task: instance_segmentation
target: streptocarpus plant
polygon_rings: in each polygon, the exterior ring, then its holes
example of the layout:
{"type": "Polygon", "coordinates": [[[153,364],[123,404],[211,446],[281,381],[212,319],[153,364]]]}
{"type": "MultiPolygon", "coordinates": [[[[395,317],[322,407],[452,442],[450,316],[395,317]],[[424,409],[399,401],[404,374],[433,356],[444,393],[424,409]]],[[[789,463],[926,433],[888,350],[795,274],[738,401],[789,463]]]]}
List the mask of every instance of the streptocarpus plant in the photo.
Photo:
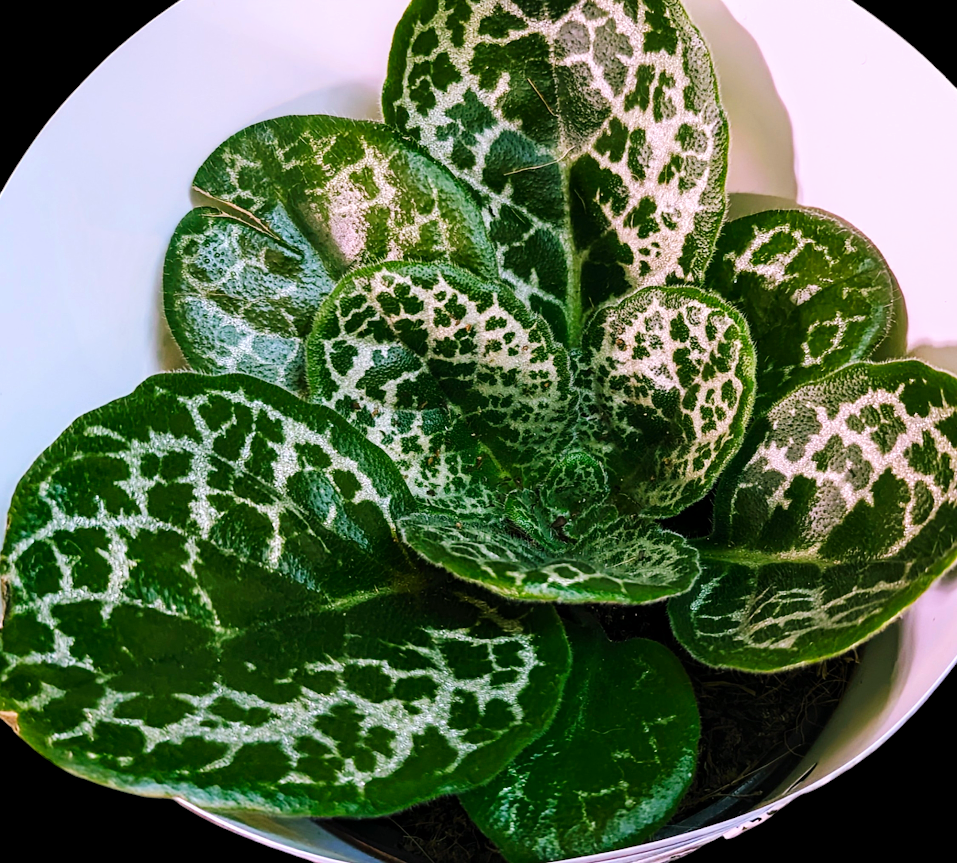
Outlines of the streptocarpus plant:
{"type": "Polygon", "coordinates": [[[194,183],[213,205],[190,212],[174,234],[163,277],[168,321],[195,373],[157,376],[123,399],[79,419],[33,466],[18,486],[4,545],[0,710],[38,750],[72,771],[134,792],[181,795],[208,807],[325,816],[386,814],[440,794],[459,793],[473,818],[517,861],[569,857],[642,842],[670,817],[694,773],[698,720],[681,661],[653,642],[611,644],[575,604],[668,602],[675,635],[693,655],[709,663],[763,672],[813,662],[864,641],[912,602],[957,555],[957,381],[901,354],[905,336],[896,283],[877,250],[851,226],[816,210],[772,211],[723,225],[727,131],[706,46],[672,0],[414,0],[396,33],[384,95],[385,125],[296,116],[255,125],[228,140],[203,164],[194,183]],[[713,529],[705,539],[681,536],[663,524],[715,488],[713,529]]]}

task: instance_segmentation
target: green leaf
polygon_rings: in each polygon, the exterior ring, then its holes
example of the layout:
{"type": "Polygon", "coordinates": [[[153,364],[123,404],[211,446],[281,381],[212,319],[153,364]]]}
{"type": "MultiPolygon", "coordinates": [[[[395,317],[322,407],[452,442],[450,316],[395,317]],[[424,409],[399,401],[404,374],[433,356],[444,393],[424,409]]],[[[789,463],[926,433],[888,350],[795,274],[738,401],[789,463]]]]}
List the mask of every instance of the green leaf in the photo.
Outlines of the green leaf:
{"type": "MultiPolygon", "coordinates": [[[[701,553],[702,575],[689,591],[669,601],[668,609],[674,633],[681,644],[699,661],[718,667],[730,667],[758,673],[780,671],[818,662],[840,654],[867,640],[891,622],[927,589],[934,579],[954,563],[957,533],[945,523],[937,526],[943,541],[950,544],[950,553],[944,561],[935,562],[931,554],[910,561],[892,559],[863,564],[844,564],[756,557],[749,560],[742,554],[733,560],[701,553]]],[[[952,508],[947,514],[953,522],[957,515],[952,508]]]]}
{"type": "Polygon", "coordinates": [[[644,515],[660,517],[676,514],[705,495],[741,443],[754,401],[755,354],[745,320],[735,309],[714,296],[692,288],[647,288],[597,312],[588,322],[582,341],[582,387],[592,387],[593,401],[586,413],[582,433],[591,437],[613,480],[638,504],[644,515]]]}
{"type": "Polygon", "coordinates": [[[543,475],[561,429],[572,422],[569,358],[542,320],[527,311],[506,288],[447,264],[391,263],[359,270],[343,280],[321,308],[308,343],[308,372],[311,397],[345,414],[394,460],[414,493],[440,505],[464,511],[486,508],[497,497],[503,475],[520,479],[543,475]]]}
{"type": "Polygon", "coordinates": [[[179,224],[171,240],[164,267],[165,314],[173,335],[193,368],[210,373],[242,372],[273,383],[305,396],[304,341],[321,300],[335,285],[316,251],[292,223],[275,225],[271,231],[262,230],[216,208],[193,209],[179,224]]]}
{"type": "MultiPolygon", "coordinates": [[[[583,515],[576,526],[578,534],[574,543],[560,541],[545,520],[539,520],[538,529],[528,538],[516,534],[505,521],[490,514],[481,520],[420,513],[403,517],[398,523],[403,540],[432,564],[445,568],[457,576],[512,599],[572,603],[610,602],[632,604],[652,602],[688,590],[699,571],[696,551],[679,535],[663,530],[654,522],[634,517],[597,518],[589,524],[589,514],[583,515]]],[[[528,527],[530,519],[519,526],[528,527]]]]}
{"type": "Polygon", "coordinates": [[[906,315],[897,282],[877,248],[854,227],[827,212],[805,208],[763,212],[730,222],[722,229],[705,284],[742,310],[749,321],[759,360],[757,412],[764,412],[794,389],[854,361],[904,356],[906,349],[906,315]]]}
{"type": "Polygon", "coordinates": [[[611,493],[606,466],[591,454],[575,449],[569,449],[556,459],[542,486],[544,501],[548,508],[559,515],[569,518],[595,504],[607,500],[611,493]]]}
{"type": "Polygon", "coordinates": [[[678,659],[660,644],[642,638],[612,644],[598,627],[568,626],[574,663],[558,714],[548,731],[486,785],[459,796],[469,815],[496,844],[510,863],[539,863],[624,848],[647,840],[671,816],[690,783],[695,769],[700,723],[692,686],[678,659]]]}
{"type": "Polygon", "coordinates": [[[3,613],[0,708],[14,712],[24,738],[47,757],[78,775],[140,794],[177,795],[211,808],[325,816],[383,814],[487,780],[543,730],[556,709],[568,664],[568,647],[553,609],[510,605],[427,576],[411,567],[393,533],[394,519],[415,506],[394,466],[338,415],[250,377],[177,374],[154,377],[130,395],[81,418],[38,460],[18,486],[0,566],[7,605],[3,613]]]}
{"type": "Polygon", "coordinates": [[[676,0],[565,0],[559,3],[525,2],[506,5],[494,2],[413,0],[396,30],[382,99],[386,121],[423,145],[486,202],[485,215],[502,275],[531,309],[543,315],[563,342],[577,344],[584,313],[632,287],[701,280],[724,215],[728,134],[707,47],[676,0]]]}
{"type": "Polygon", "coordinates": [[[675,634],[694,656],[708,663],[764,672],[813,662],[848,650],[887,624],[930,585],[957,557],[957,378],[914,361],[850,365],[792,393],[755,423],[717,490],[714,536],[700,548],[704,572],[690,592],[669,603],[675,634]]]}
{"type": "Polygon", "coordinates": [[[245,371],[305,395],[304,341],[321,300],[345,273],[373,262],[406,258],[422,261],[446,259],[486,276],[496,276],[494,256],[478,207],[445,169],[411,148],[381,124],[321,116],[289,116],[250,126],[224,142],[200,168],[193,183],[197,191],[215,200],[219,208],[194,210],[181,222],[171,241],[164,272],[165,309],[173,334],[193,368],[211,373],[245,371]]]}
{"type": "MultiPolygon", "coordinates": [[[[193,541],[212,542],[222,555],[278,571],[315,589],[347,595],[381,586],[383,568],[387,571],[408,570],[402,553],[394,549],[393,527],[396,518],[417,508],[401,476],[385,456],[330,409],[306,404],[283,390],[242,375],[208,377],[192,374],[155,375],[132,394],[78,419],[37,461],[22,480],[11,508],[11,524],[6,536],[6,548],[89,527],[94,557],[119,555],[105,570],[124,578],[123,560],[140,560],[125,546],[139,530],[182,548],[154,566],[146,546],[131,585],[155,577],[171,565],[178,581],[196,563],[193,541]],[[323,567],[349,561],[351,575],[339,585],[318,580],[323,567]]],[[[194,593],[196,609],[208,607],[201,592],[194,593]]]]}

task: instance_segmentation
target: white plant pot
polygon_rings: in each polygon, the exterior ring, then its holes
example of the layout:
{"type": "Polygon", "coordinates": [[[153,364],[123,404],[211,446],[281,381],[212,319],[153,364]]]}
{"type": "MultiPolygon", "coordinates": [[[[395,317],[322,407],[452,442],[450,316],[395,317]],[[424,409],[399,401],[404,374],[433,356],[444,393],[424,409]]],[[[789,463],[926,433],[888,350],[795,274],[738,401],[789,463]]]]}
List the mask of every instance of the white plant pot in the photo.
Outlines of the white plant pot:
{"type": "MultiPolygon", "coordinates": [[[[17,480],[37,455],[78,415],[130,391],[160,367],[160,273],[167,240],[190,204],[189,185],[195,169],[224,138],[250,123],[293,112],[375,117],[392,31],[408,0],[181,0],[112,54],[55,115],[25,156],[0,198],[0,505],[7,506],[17,480]]],[[[957,232],[957,172],[932,164],[937,151],[943,164],[957,137],[957,91],[910,47],[849,0],[684,0],[712,48],[733,133],[728,191],[776,196],[832,211],[855,224],[880,247],[900,281],[908,307],[910,348],[929,362],[957,371],[957,297],[938,250],[952,250],[957,232]]],[[[819,739],[782,787],[747,815],[675,838],[581,860],[655,861],[672,859],[722,836],[734,835],[848,769],[883,742],[923,701],[957,660],[957,578],[944,576],[896,623],[869,644],[845,698],[819,739]]],[[[225,827],[308,860],[369,861],[307,820],[226,819],[194,810],[225,827]]],[[[10,774],[10,743],[0,738],[0,779],[7,790],[27,778],[10,774]]]]}

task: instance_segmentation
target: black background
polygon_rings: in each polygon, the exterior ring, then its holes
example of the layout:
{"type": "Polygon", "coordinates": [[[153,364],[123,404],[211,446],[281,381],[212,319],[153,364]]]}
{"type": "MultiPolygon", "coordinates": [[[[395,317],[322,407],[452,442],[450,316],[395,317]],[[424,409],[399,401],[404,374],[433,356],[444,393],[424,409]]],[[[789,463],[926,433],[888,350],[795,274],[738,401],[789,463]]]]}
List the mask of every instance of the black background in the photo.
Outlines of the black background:
{"type": "MultiPolygon", "coordinates": [[[[721,839],[696,853],[695,863],[733,859],[742,863],[776,857],[802,856],[828,860],[854,856],[877,859],[938,856],[937,843],[947,849],[953,819],[951,778],[957,768],[953,742],[953,708],[957,702],[957,671],[882,749],[829,785],[797,801],[768,822],[730,842],[721,839]]],[[[277,862],[291,858],[218,829],[168,801],[145,800],[103,788],[65,774],[36,755],[0,725],[0,809],[6,854],[23,841],[31,857],[40,859],[92,852],[104,860],[170,857],[191,860],[203,857],[277,862]]],[[[7,45],[0,57],[3,158],[0,162],[0,179],[3,183],[52,113],[105,57],[134,32],[172,3],[148,2],[101,4],[19,4],[16,27],[6,27],[7,45]]],[[[881,5],[869,0],[860,3],[922,52],[954,82],[957,65],[950,41],[941,40],[925,14],[915,15],[907,4],[881,5]]],[[[887,118],[877,118],[877,125],[901,121],[901,106],[888,106],[887,118]]],[[[956,150],[952,142],[943,142],[942,159],[956,150]]]]}

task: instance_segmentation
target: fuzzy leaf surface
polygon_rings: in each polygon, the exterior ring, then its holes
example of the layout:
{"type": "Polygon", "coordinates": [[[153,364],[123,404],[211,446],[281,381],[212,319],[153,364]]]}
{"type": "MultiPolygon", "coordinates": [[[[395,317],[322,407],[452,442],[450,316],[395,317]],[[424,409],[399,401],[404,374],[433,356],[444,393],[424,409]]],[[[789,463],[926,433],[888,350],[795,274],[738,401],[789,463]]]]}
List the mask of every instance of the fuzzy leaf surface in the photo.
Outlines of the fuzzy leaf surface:
{"type": "Polygon", "coordinates": [[[496,843],[510,863],[537,863],[599,853],[638,844],[651,836],[672,815],[693,777],[701,725],[691,683],[677,658],[661,644],[643,638],[611,643],[598,626],[568,625],[574,661],[559,711],[549,730],[486,785],[459,796],[474,822],[496,843]]]}
{"type": "Polygon", "coordinates": [[[476,204],[443,167],[405,145],[383,124],[316,115],[283,117],[250,126],[224,142],[200,168],[193,183],[197,191],[215,200],[219,207],[194,210],[178,225],[167,254],[164,276],[165,310],[173,333],[190,364],[199,371],[218,373],[237,371],[253,374],[305,396],[304,341],[321,300],[345,273],[373,262],[406,258],[422,261],[446,258],[486,276],[496,275],[495,257],[476,204]]]}
{"type": "Polygon", "coordinates": [[[414,502],[390,461],[335,413],[250,377],[180,375],[154,377],[131,395],[81,418],[34,464],[17,489],[0,567],[6,603],[0,635],[0,709],[15,712],[22,736],[44,755],[72,772],[122,789],[150,795],[179,795],[208,807],[319,815],[380,815],[486,780],[541,731],[556,708],[568,663],[567,644],[554,611],[495,602],[431,580],[411,567],[393,534],[394,518],[414,509],[414,502]]]}
{"type": "Polygon", "coordinates": [[[878,631],[924,591],[957,558],[957,378],[912,360],[888,363],[851,365],[794,392],[756,422],[718,488],[713,537],[700,547],[703,573],[691,591],[669,603],[675,633],[694,656],[711,664],[766,671],[808,663],[843,652],[878,631]]]}
{"type": "Polygon", "coordinates": [[[517,600],[553,601],[564,603],[605,603],[638,604],[652,602],[687,590],[699,572],[697,553],[680,535],[662,529],[652,521],[627,516],[596,521],[572,544],[566,544],[549,535],[545,523],[532,540],[511,533],[506,523],[489,518],[480,521],[418,513],[401,518],[398,526],[404,541],[431,563],[444,568],[463,579],[481,585],[498,594],[517,600]]]}
{"type": "Polygon", "coordinates": [[[469,511],[490,506],[503,475],[529,479],[545,472],[555,437],[571,422],[573,397],[568,356],[544,322],[525,308],[503,284],[491,283],[448,264],[389,263],[357,271],[343,280],[322,307],[308,342],[308,376],[312,398],[345,414],[394,460],[415,494],[438,504],[469,511]]]}
{"type": "Polygon", "coordinates": [[[243,372],[277,384],[301,396],[305,395],[304,341],[322,299],[335,285],[317,252],[292,222],[278,224],[266,231],[219,209],[204,206],[193,210],[178,224],[167,251],[164,268],[164,311],[172,333],[192,368],[207,373],[243,372]]]}
{"type": "Polygon", "coordinates": [[[600,310],[587,323],[582,347],[583,387],[592,389],[592,399],[582,430],[602,457],[613,480],[638,504],[644,515],[662,517],[676,514],[705,495],[740,445],[755,400],[755,354],[743,316],[716,296],[691,288],[647,288],[600,310]]]}
{"type": "Polygon", "coordinates": [[[583,314],[634,286],[701,280],[723,217],[728,135],[707,47],[679,4],[673,0],[566,0],[547,3],[518,0],[413,0],[396,30],[383,97],[385,120],[424,146],[486,201],[485,215],[502,274],[525,304],[545,317],[561,339],[577,345],[583,314]]]}
{"type": "Polygon", "coordinates": [[[874,244],[850,224],[824,211],[805,209],[766,211],[730,222],[722,230],[705,282],[709,290],[716,292],[745,312],[759,359],[757,412],[765,411],[797,387],[824,376],[846,364],[862,360],[901,357],[906,351],[906,315],[897,281],[874,244]]]}

